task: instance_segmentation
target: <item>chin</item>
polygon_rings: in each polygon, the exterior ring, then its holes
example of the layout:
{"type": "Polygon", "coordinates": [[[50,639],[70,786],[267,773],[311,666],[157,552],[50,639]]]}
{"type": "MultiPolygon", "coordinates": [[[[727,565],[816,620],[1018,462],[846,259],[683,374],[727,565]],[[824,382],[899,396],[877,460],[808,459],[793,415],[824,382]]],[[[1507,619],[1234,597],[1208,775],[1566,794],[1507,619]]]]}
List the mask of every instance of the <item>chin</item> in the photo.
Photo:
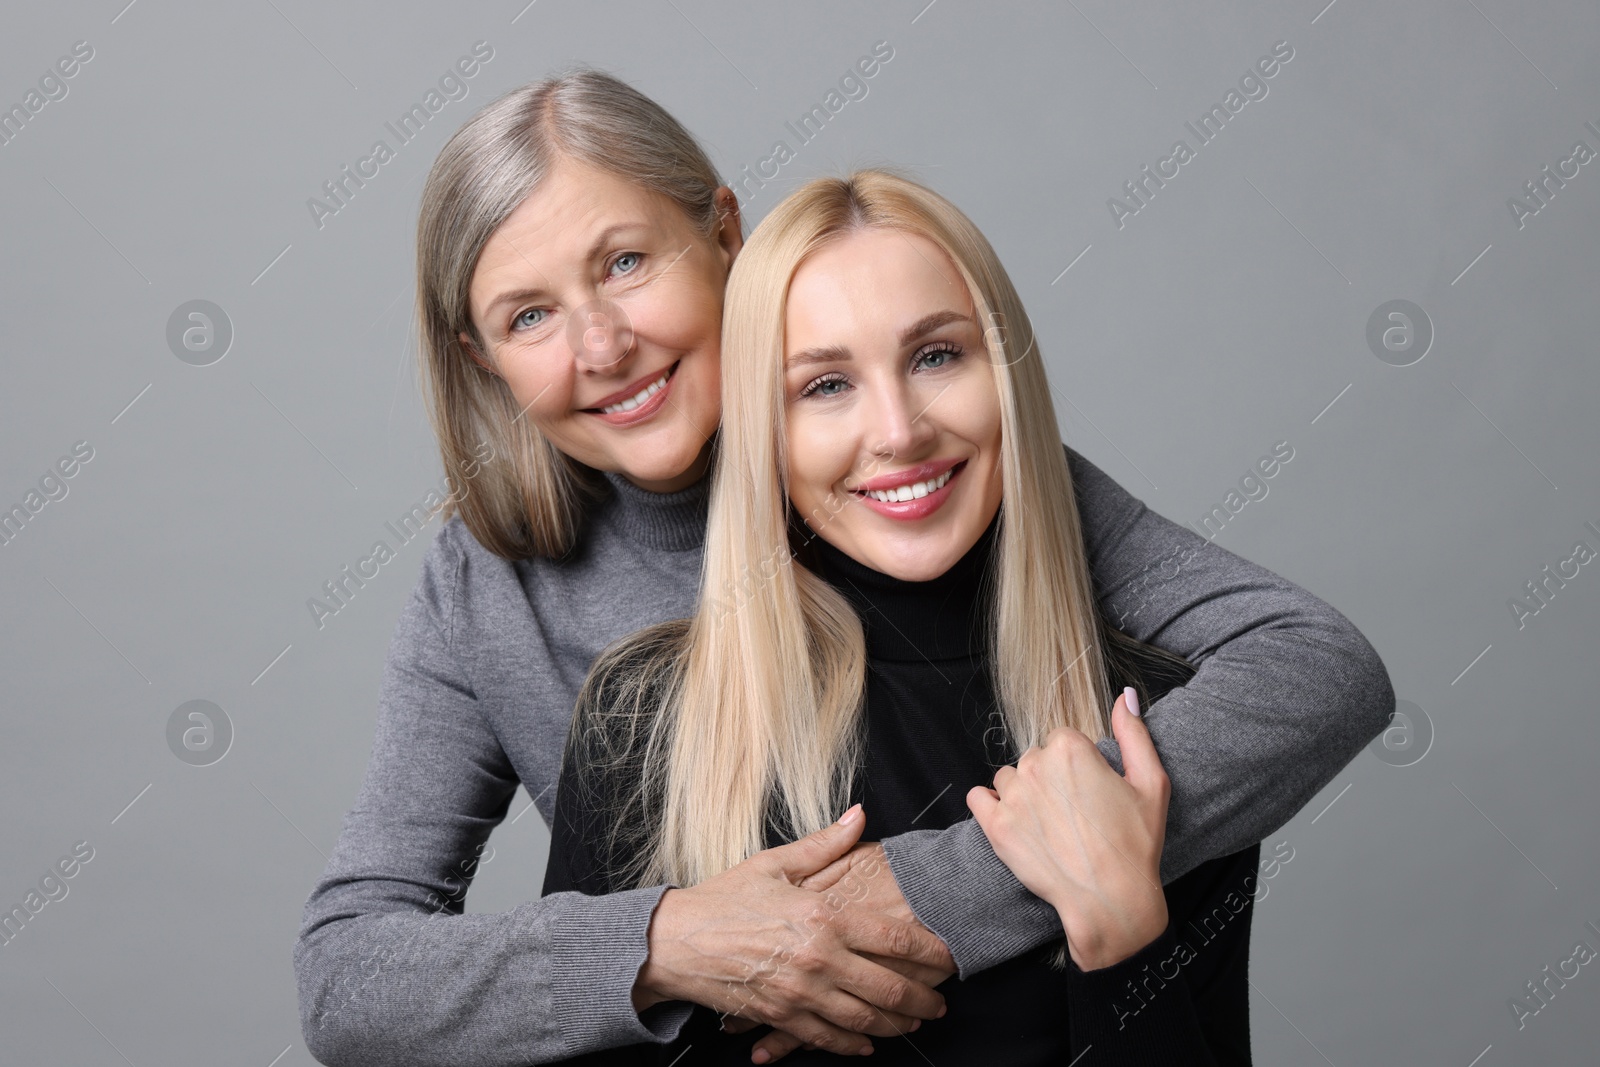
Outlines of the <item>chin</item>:
{"type": "Polygon", "coordinates": [[[877,561],[869,565],[875,569],[896,579],[915,582],[930,581],[943,575],[954,566],[977,539],[977,535],[964,547],[952,543],[952,538],[958,531],[945,530],[895,538],[881,543],[872,552],[877,561]]]}
{"type": "Polygon", "coordinates": [[[880,562],[873,564],[874,568],[885,574],[903,581],[917,582],[930,581],[946,573],[959,557],[933,549],[932,551],[898,552],[885,552],[880,557],[880,562]]]}
{"type": "Polygon", "coordinates": [[[698,433],[691,425],[676,427],[670,436],[663,435],[640,442],[639,446],[629,449],[627,453],[616,457],[618,472],[638,482],[662,483],[677,480],[693,467],[706,445],[706,437],[698,433]]]}

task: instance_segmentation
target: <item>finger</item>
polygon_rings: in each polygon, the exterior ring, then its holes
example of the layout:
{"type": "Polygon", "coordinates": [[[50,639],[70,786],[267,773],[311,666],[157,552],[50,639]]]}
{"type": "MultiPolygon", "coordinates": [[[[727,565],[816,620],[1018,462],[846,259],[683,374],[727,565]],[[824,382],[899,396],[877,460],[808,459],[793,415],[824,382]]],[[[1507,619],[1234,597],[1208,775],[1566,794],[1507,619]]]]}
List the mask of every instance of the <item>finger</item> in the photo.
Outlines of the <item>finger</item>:
{"type": "Polygon", "coordinates": [[[1119,697],[1113,709],[1112,718],[1113,731],[1120,747],[1126,779],[1139,793],[1146,795],[1159,794],[1164,787],[1165,774],[1148,728],[1142,716],[1132,715],[1128,695],[1132,694],[1133,706],[1137,706],[1137,695],[1129,688],[1119,697]]]}
{"type": "Polygon", "coordinates": [[[721,1027],[726,1033],[743,1033],[760,1024],[755,1020],[736,1015],[727,1015],[722,1018],[721,1027]]]}
{"type": "Polygon", "coordinates": [[[1000,804],[999,794],[991,788],[975,785],[966,795],[966,802],[975,819],[986,832],[990,821],[994,816],[1000,804]]]}
{"type": "Polygon", "coordinates": [[[935,988],[957,972],[950,966],[940,965],[931,966],[895,957],[881,956],[873,953],[861,952],[862,956],[917,982],[935,988]]]}
{"type": "MultiPolygon", "coordinates": [[[[842,1028],[809,1011],[802,1011],[782,1023],[789,1033],[798,1038],[807,1047],[814,1047],[841,1055],[863,1055],[872,1053],[873,1046],[865,1035],[842,1028]]],[[[761,1039],[765,1042],[772,1035],[767,1035],[761,1039]]]]}
{"type": "Polygon", "coordinates": [[[885,1038],[899,1036],[912,1031],[921,1025],[920,1019],[901,1012],[888,1010],[875,1003],[847,992],[842,981],[839,988],[824,995],[818,1000],[815,1011],[823,1020],[835,1026],[858,1035],[867,1035],[885,1038]]]}
{"type": "Polygon", "coordinates": [[[860,804],[855,804],[838,821],[788,844],[769,849],[757,855],[763,865],[794,883],[827,867],[846,853],[856,844],[864,828],[865,820],[860,804]]]}
{"type": "MultiPolygon", "coordinates": [[[[945,1006],[944,996],[928,985],[908,978],[861,955],[849,954],[831,976],[838,990],[853,995],[849,998],[894,1017],[898,1032],[905,1032],[913,1018],[929,1019],[938,1017],[945,1006]]],[[[850,1027],[860,1032],[891,1036],[863,1024],[871,1021],[847,1014],[823,1010],[826,1017],[837,1024],[850,1027]]],[[[876,955],[903,955],[892,948],[888,950],[864,950],[876,955]]],[[[847,1011],[856,1005],[844,1004],[836,1007],[847,1011]]],[[[930,966],[938,965],[923,959],[914,961],[930,966]]]]}
{"type": "Polygon", "coordinates": [[[775,1030],[762,1038],[752,1047],[752,1061],[759,1064],[775,1062],[794,1050],[807,1044],[803,1040],[784,1031],[775,1030]]]}
{"type": "MultiPolygon", "coordinates": [[[[845,946],[854,952],[889,956],[937,968],[944,968],[952,961],[946,942],[915,919],[907,921],[884,917],[881,913],[845,909],[835,921],[838,935],[845,946]]],[[[907,1009],[898,1005],[886,1005],[903,1011],[907,1009]]]]}
{"type": "Polygon", "coordinates": [[[799,883],[800,887],[819,892],[824,892],[832,887],[852,868],[854,861],[851,854],[846,854],[819,871],[802,879],[799,883]]]}
{"type": "Polygon", "coordinates": [[[997,792],[998,796],[1003,797],[1008,783],[1018,772],[1015,766],[1009,764],[997,769],[993,779],[993,787],[997,792]]]}

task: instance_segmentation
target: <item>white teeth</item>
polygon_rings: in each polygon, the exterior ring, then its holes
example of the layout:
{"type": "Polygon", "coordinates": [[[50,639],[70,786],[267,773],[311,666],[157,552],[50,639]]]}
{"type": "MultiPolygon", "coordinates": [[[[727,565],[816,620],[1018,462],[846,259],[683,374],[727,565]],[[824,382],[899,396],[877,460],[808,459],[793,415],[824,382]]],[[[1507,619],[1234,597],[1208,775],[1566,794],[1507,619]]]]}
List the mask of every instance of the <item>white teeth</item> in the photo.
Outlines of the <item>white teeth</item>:
{"type": "Polygon", "coordinates": [[[882,502],[901,502],[923,497],[943,487],[953,475],[953,467],[935,478],[930,480],[903,485],[892,489],[867,491],[867,495],[882,502]]]}
{"type": "Polygon", "coordinates": [[[610,414],[633,410],[665,386],[668,377],[670,373],[670,368],[659,379],[637,394],[619,403],[607,406],[601,409],[602,413],[610,414]]]}

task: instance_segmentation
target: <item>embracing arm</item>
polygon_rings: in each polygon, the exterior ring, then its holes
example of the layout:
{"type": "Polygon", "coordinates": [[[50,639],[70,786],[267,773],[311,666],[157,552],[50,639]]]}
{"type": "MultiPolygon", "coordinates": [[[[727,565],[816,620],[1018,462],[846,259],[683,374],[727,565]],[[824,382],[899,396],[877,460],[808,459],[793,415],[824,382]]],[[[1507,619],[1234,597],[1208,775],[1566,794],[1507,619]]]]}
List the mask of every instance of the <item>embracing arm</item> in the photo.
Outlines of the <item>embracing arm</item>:
{"type": "Polygon", "coordinates": [[[463,900],[492,830],[505,816],[518,779],[482,714],[452,646],[450,622],[460,556],[441,535],[435,539],[389,648],[375,737],[364,780],[325,871],[307,901],[293,956],[304,1040],[318,1061],[340,1067],[400,1063],[497,1067],[557,1061],[586,1051],[643,1041],[670,1041],[682,1019],[656,1019],[659,1032],[643,1025],[630,999],[635,978],[646,957],[648,925],[664,886],[595,898],[563,892],[492,914],[463,915],[463,900]]]}
{"type": "MultiPolygon", "coordinates": [[[[1292,582],[1240,557],[1152,511],[1082,456],[1067,448],[1093,583],[1106,621],[1131,636],[1182,656],[1199,667],[1192,681],[1171,691],[1147,709],[1148,725],[1172,785],[1161,876],[1167,884],[1206,860],[1235,852],[1278,830],[1385,727],[1395,703],[1388,672],[1366,638],[1338,611],[1292,582]]],[[[1027,891],[995,854],[980,829],[970,818],[943,831],[913,831],[882,842],[891,870],[915,914],[948,944],[963,979],[1063,934],[1056,911],[1027,891]]],[[[1109,737],[1097,743],[1111,765],[1121,770],[1119,746],[1109,737]]]]}

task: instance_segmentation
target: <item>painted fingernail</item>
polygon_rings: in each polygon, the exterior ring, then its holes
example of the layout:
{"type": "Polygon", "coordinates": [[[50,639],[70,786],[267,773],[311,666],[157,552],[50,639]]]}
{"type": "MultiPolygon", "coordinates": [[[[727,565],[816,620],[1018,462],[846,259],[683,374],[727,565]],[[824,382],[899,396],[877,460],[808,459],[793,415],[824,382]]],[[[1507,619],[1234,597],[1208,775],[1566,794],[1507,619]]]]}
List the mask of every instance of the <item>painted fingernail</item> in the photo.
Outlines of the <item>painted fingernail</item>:
{"type": "Polygon", "coordinates": [[[1133,716],[1138,717],[1142,714],[1137,692],[1133,687],[1129,686],[1124,688],[1124,696],[1127,709],[1133,716]]]}

